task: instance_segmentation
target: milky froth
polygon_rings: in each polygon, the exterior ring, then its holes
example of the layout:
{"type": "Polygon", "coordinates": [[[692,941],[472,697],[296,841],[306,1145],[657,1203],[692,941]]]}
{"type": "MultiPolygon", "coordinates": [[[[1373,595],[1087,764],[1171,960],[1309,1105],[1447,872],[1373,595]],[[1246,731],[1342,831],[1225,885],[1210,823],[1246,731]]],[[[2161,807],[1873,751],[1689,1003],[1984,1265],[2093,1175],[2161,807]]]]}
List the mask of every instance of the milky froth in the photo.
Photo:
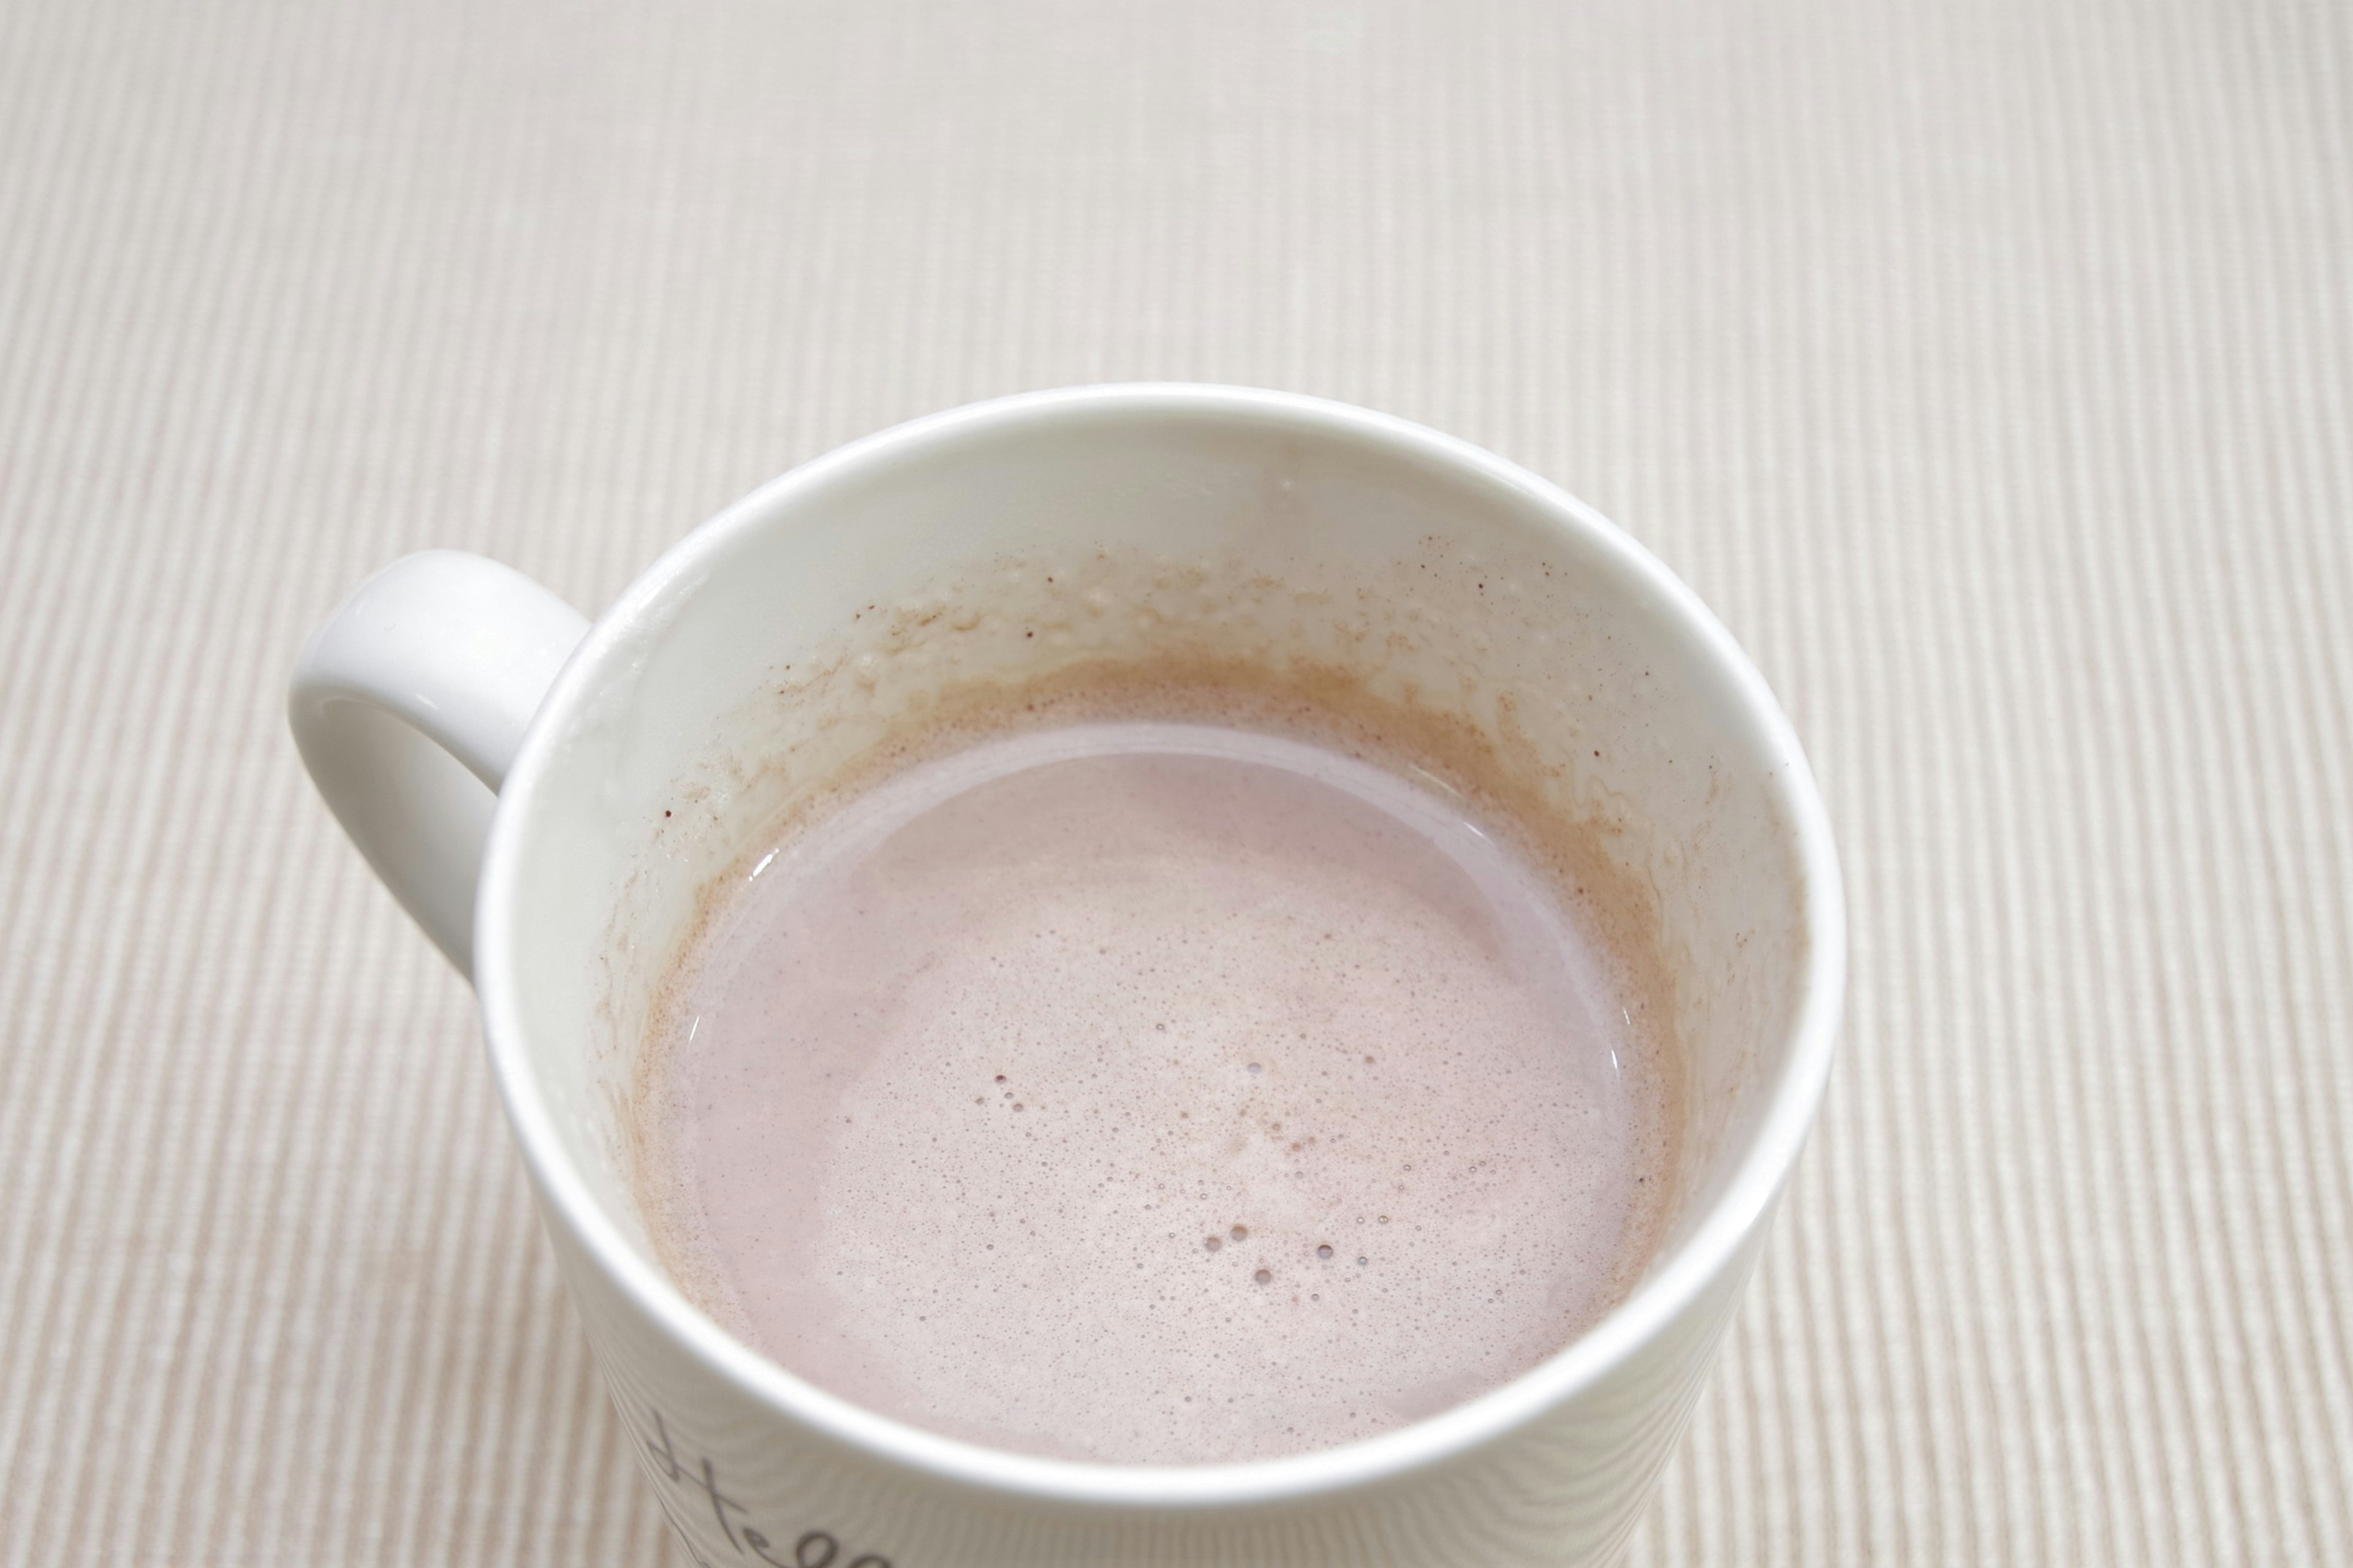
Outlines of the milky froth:
{"type": "Polygon", "coordinates": [[[1117,1462],[1197,1462],[1270,1457],[1372,1436],[1497,1386],[1560,1348],[1621,1292],[1663,1159],[1651,1012],[1569,898],[1438,794],[1317,746],[1198,725],[1086,724],[1005,739],[909,770],[776,849],[717,921],[678,1001],[661,1090],[659,1226],[689,1289],[748,1342],[823,1388],[923,1426],[1007,1448],[1117,1462]]]}

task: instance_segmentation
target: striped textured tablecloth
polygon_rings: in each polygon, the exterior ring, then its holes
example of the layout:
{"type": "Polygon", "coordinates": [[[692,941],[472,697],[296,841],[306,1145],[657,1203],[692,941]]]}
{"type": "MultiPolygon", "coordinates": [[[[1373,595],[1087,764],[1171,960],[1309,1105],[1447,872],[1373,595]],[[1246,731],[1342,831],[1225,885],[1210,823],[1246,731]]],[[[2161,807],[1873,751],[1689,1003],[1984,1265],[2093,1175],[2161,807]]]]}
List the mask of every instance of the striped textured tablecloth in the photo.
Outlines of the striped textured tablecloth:
{"type": "Polygon", "coordinates": [[[593,609],[703,515],[794,462],[903,417],[1006,391],[1102,379],[1194,378],[1291,387],[1388,409],[1494,447],[1602,507],[1689,578],[1755,653],[1812,751],[1849,858],[1855,979],[1837,1080],[1747,1306],[1630,1555],[1644,1564],[2353,1562],[2353,13],[2327,0],[1430,4],[497,0],[14,0],[0,18],[0,1564],[674,1563],[559,1292],[481,1063],[470,994],[374,883],[309,789],[282,726],[281,681],[306,630],[371,567],[427,544],[487,551],[593,609]]]}

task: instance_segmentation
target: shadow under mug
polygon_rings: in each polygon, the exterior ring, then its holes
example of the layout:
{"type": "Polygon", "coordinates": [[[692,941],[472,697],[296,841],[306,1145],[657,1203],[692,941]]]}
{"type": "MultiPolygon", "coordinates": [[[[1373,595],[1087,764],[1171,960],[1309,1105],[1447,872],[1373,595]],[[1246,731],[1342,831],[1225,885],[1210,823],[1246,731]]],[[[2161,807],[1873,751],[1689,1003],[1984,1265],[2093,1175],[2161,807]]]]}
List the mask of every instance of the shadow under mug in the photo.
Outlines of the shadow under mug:
{"type": "Polygon", "coordinates": [[[483,558],[439,551],[399,561],[357,589],[305,647],[289,697],[293,733],[319,787],[372,866],[479,991],[491,1063],[551,1238],[619,1415],[692,1562],[834,1568],[1071,1563],[1498,1564],[1602,1562],[1621,1545],[1688,1415],[1824,1089],[1843,987],[1844,912],[1827,819],[1795,737],[1758,674],[1691,590],[1616,528],[1548,483],[1463,443],[1377,414],[1292,395],[1208,386],[1140,384],[1028,394],[917,420],[807,463],[731,507],[663,555],[593,626],[531,581],[483,558]],[[952,680],[1007,679],[1206,637],[1262,659],[1357,659],[1367,684],[1494,733],[1567,812],[1597,821],[1610,858],[1653,894],[1686,1079],[1679,1197],[1658,1253],[1630,1294],[1593,1329],[1510,1384],[1425,1420],[1350,1445],[1269,1460],[1188,1467],[1100,1466],[1002,1452],[933,1434],[841,1401],[743,1346],[691,1303],[659,1268],[631,1189],[628,1107],[649,1009],[705,892],[789,799],[952,680]]]}

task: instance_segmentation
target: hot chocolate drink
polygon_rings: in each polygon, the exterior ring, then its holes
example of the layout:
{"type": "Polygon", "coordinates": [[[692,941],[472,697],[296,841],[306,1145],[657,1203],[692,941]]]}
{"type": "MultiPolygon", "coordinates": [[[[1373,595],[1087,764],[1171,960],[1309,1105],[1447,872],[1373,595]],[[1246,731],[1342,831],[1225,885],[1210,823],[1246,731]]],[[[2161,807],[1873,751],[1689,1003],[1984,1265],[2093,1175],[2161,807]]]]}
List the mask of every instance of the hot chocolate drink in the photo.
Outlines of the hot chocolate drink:
{"type": "Polygon", "coordinates": [[[680,976],[646,1091],[646,1193],[659,1243],[688,1291],[743,1339],[825,1390],[926,1428],[1018,1451],[1117,1463],[1198,1463],[1267,1458],[1373,1436],[1491,1390],[1558,1351],[1619,1299],[1647,1258],[1673,1159],[1665,1003],[1606,911],[1443,786],[1301,740],[1195,723],[1088,722],[1001,737],[903,769],[762,851],[715,911],[680,976]]]}

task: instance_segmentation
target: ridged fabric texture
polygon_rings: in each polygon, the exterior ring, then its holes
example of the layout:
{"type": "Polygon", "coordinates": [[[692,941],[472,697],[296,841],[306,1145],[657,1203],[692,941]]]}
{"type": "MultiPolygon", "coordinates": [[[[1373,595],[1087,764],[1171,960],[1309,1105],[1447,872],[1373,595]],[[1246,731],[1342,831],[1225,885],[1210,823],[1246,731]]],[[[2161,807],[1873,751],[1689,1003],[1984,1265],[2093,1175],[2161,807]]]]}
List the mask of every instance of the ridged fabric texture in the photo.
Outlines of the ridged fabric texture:
{"type": "Polygon", "coordinates": [[[1834,1088],[1733,1337],[1630,1556],[1634,1564],[2353,1562],[2353,14],[2327,0],[1711,4],[728,4],[15,1],[0,26],[0,1564],[676,1563],[560,1294],[482,1064],[470,994],[376,886],[309,788],[283,727],[282,683],[304,635],[361,575],[407,549],[457,545],[510,561],[593,613],[664,545],[741,491],[839,442],[920,413],[1015,389],[1110,379],[1195,378],[1288,387],[1380,407],[1491,446],[1600,506],[1690,580],[1757,658],[1811,751],[1848,859],[1854,984],[1834,1088]]]}

